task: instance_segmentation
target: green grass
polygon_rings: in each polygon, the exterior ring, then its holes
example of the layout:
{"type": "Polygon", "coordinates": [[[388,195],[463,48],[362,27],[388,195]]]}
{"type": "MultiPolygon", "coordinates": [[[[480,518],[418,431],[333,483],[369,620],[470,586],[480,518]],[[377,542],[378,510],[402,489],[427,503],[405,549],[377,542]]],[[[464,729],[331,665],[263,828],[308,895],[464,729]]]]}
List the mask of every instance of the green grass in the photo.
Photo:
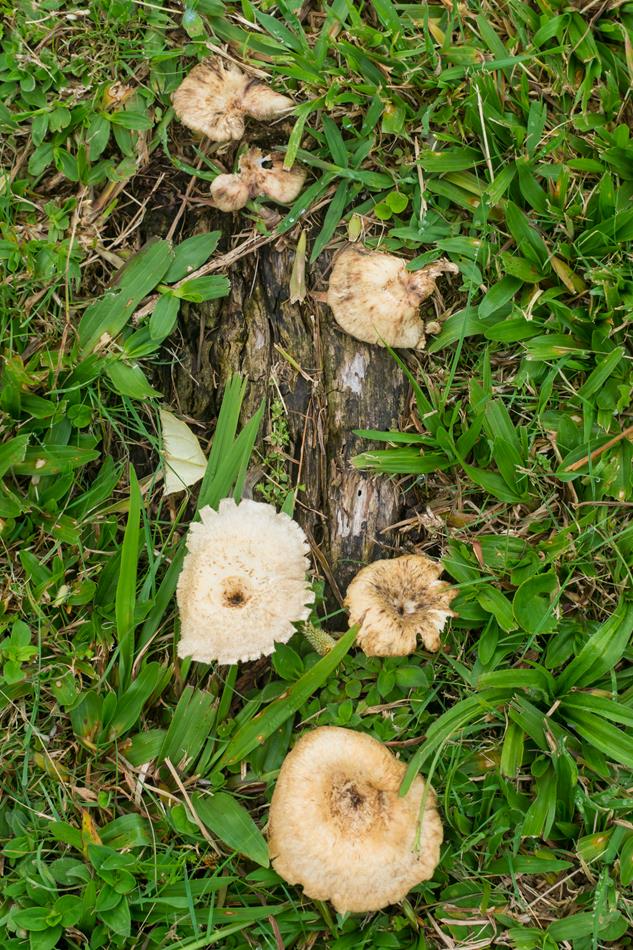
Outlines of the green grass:
{"type": "MultiPolygon", "coordinates": [[[[198,1],[189,7],[110,0],[86,4],[0,2],[0,349],[0,708],[2,712],[0,946],[9,950],[98,947],[193,948],[416,948],[509,946],[521,950],[633,947],[633,705],[631,313],[633,309],[633,4],[502,3],[374,4],[198,1]],[[461,281],[444,301],[449,316],[426,354],[400,361],[415,398],[415,411],[399,433],[364,432],[368,448],[354,463],[398,478],[414,516],[401,530],[443,559],[460,592],[441,653],[380,661],[364,657],[347,636],[323,658],[299,634],[262,669],[217,670],[177,660],[174,596],[185,530],[194,508],[240,491],[264,410],[238,424],[245,386],[234,378],[214,425],[208,473],[192,499],[162,500],[157,405],[173,395],[154,390],[164,341],[177,351],[179,306],[224,295],[228,282],[217,274],[186,277],[213,257],[219,234],[138,249],[125,191],[140,173],[155,181],[155,165],[209,182],[218,166],[173,120],[168,97],[191,65],[227,42],[233,55],[266,70],[298,102],[285,154],[309,165],[312,176],[302,196],[275,227],[294,242],[307,230],[309,262],[349,234],[411,258],[415,267],[444,254],[460,266],[461,281]],[[319,723],[351,726],[383,740],[435,784],[445,824],[443,857],[434,877],[386,912],[343,918],[283,883],[270,868],[262,830],[278,770],[298,728],[319,723]]],[[[287,488],[285,419],[272,389],[272,428],[258,493],[281,504],[287,488]]],[[[243,219],[264,235],[271,225],[252,201],[243,219]]]]}

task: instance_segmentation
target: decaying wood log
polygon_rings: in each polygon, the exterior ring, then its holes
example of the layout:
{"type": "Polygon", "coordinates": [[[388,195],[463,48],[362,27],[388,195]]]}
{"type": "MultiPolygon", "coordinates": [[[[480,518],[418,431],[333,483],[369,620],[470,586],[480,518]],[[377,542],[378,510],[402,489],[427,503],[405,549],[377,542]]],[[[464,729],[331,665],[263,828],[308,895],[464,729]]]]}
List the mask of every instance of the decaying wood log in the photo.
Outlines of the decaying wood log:
{"type": "MultiPolygon", "coordinates": [[[[250,416],[262,398],[282,398],[286,408],[291,443],[289,464],[292,484],[306,486],[297,499],[296,516],[312,540],[317,566],[339,595],[360,565],[380,555],[380,547],[393,541],[383,529],[399,520],[402,504],[393,481],[354,470],[349,459],[369,446],[352,433],[357,428],[387,429],[396,426],[403,411],[406,389],[403,374],[386,350],[357,341],[339,330],[328,308],[308,295],[301,305],[289,303],[289,282],[294,256],[292,241],[269,244],[238,261],[230,270],[231,290],[229,297],[212,303],[184,305],[180,323],[186,347],[173,346],[174,361],[169,371],[180,410],[207,424],[215,418],[225,381],[232,372],[239,372],[250,382],[243,416],[250,416]]],[[[240,224],[239,218],[206,210],[188,219],[180,237],[220,228],[226,235],[231,225],[240,224]]],[[[322,290],[327,284],[318,273],[308,276],[308,288],[322,290]]],[[[150,233],[165,233],[165,228],[153,220],[150,233]]]]}

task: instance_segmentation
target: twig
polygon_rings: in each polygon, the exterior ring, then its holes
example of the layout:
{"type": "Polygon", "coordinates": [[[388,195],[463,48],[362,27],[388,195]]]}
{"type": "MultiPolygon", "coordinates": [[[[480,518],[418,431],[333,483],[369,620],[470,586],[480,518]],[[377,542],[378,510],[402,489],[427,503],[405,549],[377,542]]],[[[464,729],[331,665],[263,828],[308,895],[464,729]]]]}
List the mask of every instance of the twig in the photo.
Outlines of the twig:
{"type": "MultiPolygon", "coordinates": [[[[274,234],[266,237],[257,236],[249,238],[237,247],[218,258],[205,264],[197,270],[189,274],[173,285],[176,289],[186,282],[232,265],[236,261],[278,238],[278,235],[274,234]]],[[[133,314],[131,322],[136,323],[153,311],[156,304],[160,298],[162,294],[154,294],[148,299],[147,303],[133,314]]]]}
{"type": "Polygon", "coordinates": [[[215,850],[217,854],[221,855],[221,852],[214,840],[209,834],[195,810],[188,794],[175,768],[168,757],[165,762],[188,807],[192,817],[199,829],[201,833],[210,846],[215,850]]]}
{"type": "Polygon", "coordinates": [[[583,457],[567,467],[566,472],[573,472],[578,470],[588,463],[593,461],[606,451],[618,443],[623,439],[633,436],[633,424],[625,429],[601,446],[588,455],[583,457]]]}

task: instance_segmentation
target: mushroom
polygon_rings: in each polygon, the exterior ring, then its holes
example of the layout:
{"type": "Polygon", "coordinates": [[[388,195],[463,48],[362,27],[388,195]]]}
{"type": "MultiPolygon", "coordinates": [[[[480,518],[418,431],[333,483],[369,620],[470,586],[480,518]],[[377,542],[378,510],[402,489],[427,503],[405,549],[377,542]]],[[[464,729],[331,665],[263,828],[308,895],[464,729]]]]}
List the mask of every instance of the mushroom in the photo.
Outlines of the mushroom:
{"type": "Polygon", "coordinates": [[[444,273],[458,273],[458,267],[445,259],[440,259],[416,271],[406,271],[407,261],[396,256],[349,245],[337,256],[332,270],[326,299],[340,327],[350,335],[365,342],[400,348],[424,349],[426,341],[425,332],[437,333],[440,325],[435,321],[425,325],[419,315],[419,305],[432,294],[436,286],[436,278],[444,273]]]}
{"type": "Polygon", "coordinates": [[[181,621],[181,635],[177,655],[202,662],[228,664],[254,659],[272,653],[276,642],[287,642],[295,631],[293,624],[308,618],[314,594],[306,580],[308,545],[303,531],[288,515],[276,512],[272,505],[245,499],[238,504],[231,498],[221,500],[217,511],[207,506],[200,510],[200,522],[191,524],[187,537],[187,551],[177,585],[177,600],[181,621]]]}
{"type": "Polygon", "coordinates": [[[252,198],[263,195],[280,204],[291,204],[300,194],[306,178],[306,170],[296,165],[289,169],[284,168],[282,155],[267,155],[257,148],[253,148],[240,157],[238,174],[223,174],[214,179],[211,188],[211,196],[216,207],[225,212],[239,210],[252,198]]]}
{"type": "Polygon", "coordinates": [[[367,656],[402,656],[412,653],[416,647],[416,639],[419,635],[427,649],[433,653],[439,649],[441,632],[449,616],[455,616],[449,605],[458,592],[439,578],[442,572],[442,564],[422,555],[411,554],[389,559],[377,560],[359,571],[348,587],[344,603],[349,613],[350,625],[360,624],[357,642],[367,656]]]}
{"type": "Polygon", "coordinates": [[[183,124],[215,141],[221,142],[241,139],[244,133],[244,117],[248,116],[260,120],[274,119],[291,109],[295,105],[291,99],[274,91],[266,84],[245,74],[235,65],[218,61],[212,64],[200,63],[189,73],[172,95],[172,103],[177,116],[183,124]]]}
{"type": "Polygon", "coordinates": [[[275,871],[290,884],[300,884],[308,898],[331,901],[339,913],[374,911],[401,900],[417,884],[430,878],[439,860],[443,831],[434,795],[421,776],[416,777],[404,797],[398,792],[407,768],[385,746],[371,736],[342,728],[325,726],[304,734],[283,762],[271,801],[268,831],[270,857],[275,871]]]}

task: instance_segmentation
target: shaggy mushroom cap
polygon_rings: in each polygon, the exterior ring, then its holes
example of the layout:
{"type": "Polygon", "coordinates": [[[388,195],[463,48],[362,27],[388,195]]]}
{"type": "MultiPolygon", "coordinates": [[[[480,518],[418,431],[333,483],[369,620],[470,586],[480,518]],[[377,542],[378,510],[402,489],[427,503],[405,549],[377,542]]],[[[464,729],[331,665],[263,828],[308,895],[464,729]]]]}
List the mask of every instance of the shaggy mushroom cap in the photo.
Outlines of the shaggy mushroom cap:
{"type": "Polygon", "coordinates": [[[288,170],[284,168],[282,155],[265,155],[260,149],[254,148],[243,154],[239,162],[238,174],[218,176],[211,185],[211,196],[216,207],[223,211],[234,211],[244,207],[249,199],[263,195],[280,204],[291,204],[300,194],[306,178],[306,170],[297,165],[288,170]]]}
{"type": "Polygon", "coordinates": [[[237,66],[218,61],[212,64],[199,63],[186,77],[172,96],[172,103],[177,116],[184,125],[214,141],[221,142],[240,139],[244,133],[244,117],[249,116],[263,121],[277,117],[293,107],[293,101],[287,97],[277,93],[261,81],[248,77],[237,66]]]}
{"type": "Polygon", "coordinates": [[[440,326],[434,321],[426,326],[419,316],[419,305],[432,294],[436,286],[436,278],[444,273],[458,273],[457,266],[443,258],[414,272],[406,270],[407,261],[401,258],[351,245],[343,250],[336,258],[330,278],[327,300],[340,327],[350,335],[365,342],[399,348],[425,349],[426,332],[437,332],[440,326]]]}
{"type": "Polygon", "coordinates": [[[439,578],[442,572],[442,564],[422,555],[406,555],[394,559],[378,560],[360,570],[347,589],[345,605],[349,613],[350,625],[360,624],[357,642],[367,656],[402,656],[414,652],[418,635],[428,651],[438,651],[440,644],[440,634],[448,617],[455,615],[450,608],[451,602],[458,592],[439,578]]]}
{"type": "Polygon", "coordinates": [[[314,594],[306,581],[308,545],[303,531],[288,515],[276,512],[273,506],[248,499],[236,504],[231,498],[221,500],[218,511],[206,506],[200,513],[201,521],[191,525],[187,537],[187,552],[177,584],[177,600],[181,621],[181,635],[177,655],[208,663],[232,664],[272,653],[276,642],[287,642],[294,633],[293,623],[307,619],[314,594]]]}
{"type": "Polygon", "coordinates": [[[268,833],[270,854],[274,870],[290,884],[301,884],[307,897],[317,900],[330,900],[339,913],[374,911],[401,900],[415,885],[430,878],[439,860],[443,831],[433,792],[418,775],[403,798],[398,793],[406,768],[385,746],[368,735],[337,727],[320,727],[302,736],[283,762],[271,802],[268,833]]]}

